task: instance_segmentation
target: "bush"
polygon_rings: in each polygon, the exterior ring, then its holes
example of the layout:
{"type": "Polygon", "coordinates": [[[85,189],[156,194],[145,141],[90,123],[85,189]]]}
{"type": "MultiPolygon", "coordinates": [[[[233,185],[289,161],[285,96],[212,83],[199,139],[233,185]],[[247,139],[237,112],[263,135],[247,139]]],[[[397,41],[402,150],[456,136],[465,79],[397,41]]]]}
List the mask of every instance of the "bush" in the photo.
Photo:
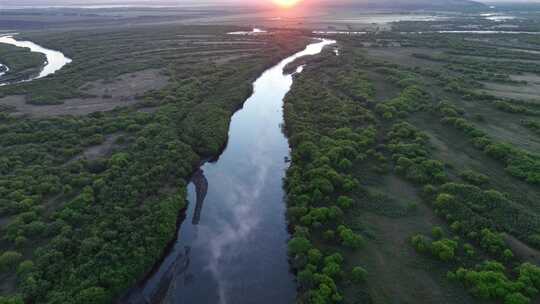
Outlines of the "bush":
{"type": "Polygon", "coordinates": [[[317,249],[313,248],[308,251],[308,260],[310,264],[317,265],[322,259],[322,253],[317,249]]]}
{"type": "Polygon", "coordinates": [[[486,184],[489,180],[489,178],[485,175],[476,172],[471,170],[467,170],[460,173],[460,177],[467,182],[468,182],[474,185],[479,186],[486,184]]]}
{"type": "Polygon", "coordinates": [[[411,243],[416,250],[421,253],[425,253],[426,252],[430,249],[431,245],[430,241],[424,236],[420,234],[416,235],[411,238],[411,243]]]}
{"type": "Polygon", "coordinates": [[[288,248],[289,254],[293,255],[294,256],[298,255],[305,254],[312,248],[312,246],[311,242],[307,239],[303,237],[293,237],[288,243],[288,248]]]}
{"type": "Polygon", "coordinates": [[[22,256],[20,253],[13,251],[7,251],[0,255],[0,272],[5,272],[13,268],[15,268],[19,261],[21,260],[22,256]]]}
{"type": "Polygon", "coordinates": [[[339,207],[345,210],[346,209],[350,209],[353,204],[353,199],[350,198],[346,196],[340,196],[338,199],[337,203],[339,207]]]}
{"type": "Polygon", "coordinates": [[[520,293],[510,293],[512,294],[508,294],[504,299],[504,304],[526,304],[530,303],[530,299],[520,293]]]}
{"type": "Polygon", "coordinates": [[[460,268],[455,272],[455,278],[469,287],[472,294],[483,299],[495,299],[504,300],[504,304],[517,303],[530,303],[528,296],[534,296],[538,294],[538,287],[540,287],[540,268],[531,264],[525,263],[518,267],[518,274],[517,281],[513,281],[507,277],[504,266],[497,262],[487,261],[482,264],[478,265],[475,270],[460,268]]]}
{"type": "Polygon", "coordinates": [[[24,277],[33,271],[35,266],[33,262],[29,260],[28,260],[20,263],[17,268],[17,275],[22,278],[23,277],[24,277]]]}
{"type": "Polygon", "coordinates": [[[455,241],[447,239],[441,239],[443,240],[436,241],[431,244],[431,250],[432,254],[440,259],[440,260],[445,261],[449,261],[453,259],[455,255],[455,251],[458,247],[458,243],[455,241]]]}
{"type": "Polygon", "coordinates": [[[24,303],[23,299],[17,296],[11,297],[6,297],[0,296],[0,304],[24,304],[24,303]]]}
{"type": "Polygon", "coordinates": [[[365,242],[363,238],[359,235],[355,233],[350,229],[342,225],[338,227],[338,232],[343,245],[344,245],[353,249],[355,249],[359,248],[364,245],[365,242]]]}
{"type": "Polygon", "coordinates": [[[443,237],[444,233],[443,229],[441,227],[437,226],[432,228],[432,236],[436,239],[441,239],[443,237]]]}
{"type": "Polygon", "coordinates": [[[359,266],[355,266],[357,267],[354,267],[351,273],[351,278],[353,282],[357,283],[361,283],[366,281],[368,273],[365,269],[359,266]]]}

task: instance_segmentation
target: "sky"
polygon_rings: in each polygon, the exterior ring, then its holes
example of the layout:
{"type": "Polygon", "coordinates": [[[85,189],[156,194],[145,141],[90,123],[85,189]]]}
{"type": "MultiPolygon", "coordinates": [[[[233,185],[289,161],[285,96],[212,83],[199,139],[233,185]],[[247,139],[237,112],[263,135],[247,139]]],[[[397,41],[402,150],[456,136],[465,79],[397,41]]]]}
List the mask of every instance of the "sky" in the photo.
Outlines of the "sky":
{"type": "MultiPolygon", "coordinates": [[[[193,4],[209,4],[213,3],[228,4],[239,3],[248,4],[254,4],[269,3],[274,0],[0,0],[0,5],[71,5],[87,5],[110,4],[132,4],[141,3],[157,5],[193,4]]],[[[502,2],[511,3],[540,3],[540,0],[476,0],[477,2],[490,3],[498,3],[502,2]]],[[[321,2],[319,1],[328,2],[336,2],[336,0],[303,0],[301,1],[310,2],[314,1],[321,2]]],[[[358,2],[367,1],[375,1],[373,0],[357,0],[358,2]]],[[[351,2],[356,0],[347,0],[351,2]]]]}
{"type": "MultiPolygon", "coordinates": [[[[189,3],[212,2],[237,2],[241,1],[260,2],[266,0],[26,0],[28,1],[22,0],[10,0],[4,1],[1,2],[28,2],[41,3],[45,4],[53,2],[78,3],[90,4],[95,3],[125,3],[144,2],[149,3],[153,2],[160,3],[158,2],[181,3],[189,3]]],[[[475,0],[478,2],[484,2],[488,3],[497,2],[514,2],[516,3],[520,2],[525,3],[536,2],[540,2],[540,0],[475,0]]],[[[327,2],[332,0],[326,0],[327,2]]]]}

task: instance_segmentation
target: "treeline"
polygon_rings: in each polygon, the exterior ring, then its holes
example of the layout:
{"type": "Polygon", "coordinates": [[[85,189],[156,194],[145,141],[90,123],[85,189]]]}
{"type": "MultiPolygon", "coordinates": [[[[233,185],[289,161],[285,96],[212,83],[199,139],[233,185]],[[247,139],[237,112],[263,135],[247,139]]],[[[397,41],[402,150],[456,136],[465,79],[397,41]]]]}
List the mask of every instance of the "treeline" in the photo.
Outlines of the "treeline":
{"type": "Polygon", "coordinates": [[[506,167],[506,171],[511,175],[532,184],[540,184],[540,155],[536,153],[527,151],[513,146],[510,144],[497,142],[492,139],[486,134],[464,118],[453,106],[445,102],[438,106],[438,110],[442,118],[442,122],[453,126],[462,131],[470,137],[475,147],[479,148],[489,156],[503,163],[506,167]]]}
{"type": "Polygon", "coordinates": [[[292,149],[292,164],[287,173],[285,186],[288,198],[288,218],[293,231],[293,236],[289,243],[289,252],[292,264],[298,276],[299,303],[341,303],[343,299],[343,285],[363,283],[367,278],[367,272],[361,265],[345,268],[350,263],[344,260],[343,254],[348,251],[360,250],[365,241],[363,236],[349,226],[344,216],[355,205],[351,194],[359,188],[359,181],[351,175],[355,162],[368,157],[365,153],[375,142],[375,130],[369,126],[374,122],[373,116],[362,104],[374,94],[374,90],[364,76],[355,66],[354,56],[346,55],[337,57],[332,54],[313,60],[308,64],[305,72],[296,79],[290,94],[286,98],[284,107],[286,127],[292,149]]]}

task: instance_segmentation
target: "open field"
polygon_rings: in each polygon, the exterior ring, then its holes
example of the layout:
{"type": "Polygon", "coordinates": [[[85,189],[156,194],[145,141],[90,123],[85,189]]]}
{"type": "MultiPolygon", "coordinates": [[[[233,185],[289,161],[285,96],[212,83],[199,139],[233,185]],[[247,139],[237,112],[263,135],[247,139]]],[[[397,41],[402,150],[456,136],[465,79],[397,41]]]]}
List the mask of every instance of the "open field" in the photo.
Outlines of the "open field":
{"type": "MultiPolygon", "coordinates": [[[[308,262],[317,250],[327,257],[338,252],[344,259],[337,271],[329,275],[328,262],[302,263],[302,252],[294,255],[299,276],[302,301],[309,303],[309,298],[324,292],[308,278],[322,273],[330,276],[337,287],[333,292],[343,297],[346,303],[499,303],[501,294],[483,294],[476,289],[486,287],[454,271],[462,267],[461,273],[476,269],[480,275],[486,275],[483,263],[489,260],[499,263],[506,281],[518,280],[517,266],[540,265],[540,244],[536,241],[540,231],[540,192],[538,175],[540,162],[540,139],[534,132],[536,124],[523,124],[538,118],[538,106],[534,101],[507,95],[522,88],[534,95],[540,60],[528,51],[515,55],[515,48],[528,47],[531,35],[516,35],[512,50],[499,51],[499,42],[506,41],[497,35],[475,40],[473,35],[450,35],[436,34],[414,35],[383,33],[379,35],[331,36],[339,41],[339,57],[330,52],[312,62],[313,66],[298,78],[286,102],[285,111],[287,127],[293,145],[293,163],[288,175],[289,217],[295,228],[294,243],[305,237],[310,243],[308,262]],[[363,279],[358,280],[354,273],[363,273],[363,279]],[[329,209],[327,218],[321,215],[329,209]]],[[[520,290],[527,303],[536,303],[539,294],[520,290]]]]}
{"type": "Polygon", "coordinates": [[[489,93],[501,98],[507,98],[511,99],[524,100],[533,102],[540,103],[540,76],[532,74],[527,74],[523,75],[510,75],[511,79],[518,82],[524,82],[520,85],[514,85],[491,83],[486,83],[486,89],[483,90],[483,92],[489,93]]]}
{"type": "Polygon", "coordinates": [[[101,80],[89,82],[79,89],[85,96],[77,98],[70,98],[63,100],[61,104],[51,105],[36,105],[28,103],[24,95],[13,95],[0,98],[0,105],[6,106],[10,109],[9,114],[14,116],[47,117],[63,115],[84,115],[102,111],[109,111],[119,107],[125,107],[142,102],[142,96],[149,91],[162,89],[167,83],[168,76],[162,75],[159,70],[146,70],[138,72],[124,74],[112,80],[107,81],[101,80]]]}

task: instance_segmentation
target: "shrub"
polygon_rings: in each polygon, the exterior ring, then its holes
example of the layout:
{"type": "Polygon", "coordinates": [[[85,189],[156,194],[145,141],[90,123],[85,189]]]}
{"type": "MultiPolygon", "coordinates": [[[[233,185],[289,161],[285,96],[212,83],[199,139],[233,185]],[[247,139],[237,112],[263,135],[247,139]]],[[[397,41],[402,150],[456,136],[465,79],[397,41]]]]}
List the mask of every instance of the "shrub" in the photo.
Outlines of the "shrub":
{"type": "Polygon", "coordinates": [[[308,259],[309,263],[315,265],[319,264],[322,258],[322,253],[317,249],[313,248],[308,251],[308,259]]]}
{"type": "Polygon", "coordinates": [[[361,283],[366,281],[368,273],[365,269],[359,266],[355,266],[357,267],[354,267],[351,273],[351,278],[353,282],[357,283],[361,283]]]}
{"type": "Polygon", "coordinates": [[[293,237],[288,243],[288,250],[290,254],[294,256],[298,255],[305,254],[312,248],[311,242],[307,239],[303,237],[293,237]]]}
{"type": "Polygon", "coordinates": [[[442,228],[438,226],[432,228],[432,234],[433,238],[437,239],[441,239],[443,237],[444,233],[442,228]]]}
{"type": "Polygon", "coordinates": [[[13,251],[7,251],[0,255],[0,272],[4,272],[9,270],[15,267],[20,260],[21,260],[22,256],[20,253],[13,251]]]}
{"type": "Polygon", "coordinates": [[[519,293],[515,292],[517,293],[512,293],[507,295],[504,299],[504,304],[526,304],[530,303],[530,299],[523,295],[524,294],[519,293]]]}
{"type": "Polygon", "coordinates": [[[427,252],[429,250],[431,245],[430,242],[425,236],[419,234],[414,236],[411,239],[411,243],[416,250],[421,253],[427,252]]]}
{"type": "Polygon", "coordinates": [[[437,257],[441,260],[444,261],[448,261],[453,259],[455,255],[455,251],[458,247],[458,243],[455,241],[447,239],[441,239],[443,240],[436,241],[431,244],[431,251],[433,255],[437,257]]]}
{"type": "Polygon", "coordinates": [[[364,245],[365,242],[363,238],[359,235],[355,233],[350,229],[342,225],[338,227],[338,232],[343,245],[355,249],[359,248],[364,245]]]}
{"type": "Polygon", "coordinates": [[[345,210],[351,208],[351,207],[353,203],[353,199],[350,198],[346,196],[340,196],[338,199],[337,203],[339,207],[345,210]]]}
{"type": "Polygon", "coordinates": [[[489,181],[489,178],[485,175],[476,172],[471,170],[467,170],[460,173],[460,177],[467,182],[468,182],[474,185],[479,186],[485,184],[489,181]]]}

